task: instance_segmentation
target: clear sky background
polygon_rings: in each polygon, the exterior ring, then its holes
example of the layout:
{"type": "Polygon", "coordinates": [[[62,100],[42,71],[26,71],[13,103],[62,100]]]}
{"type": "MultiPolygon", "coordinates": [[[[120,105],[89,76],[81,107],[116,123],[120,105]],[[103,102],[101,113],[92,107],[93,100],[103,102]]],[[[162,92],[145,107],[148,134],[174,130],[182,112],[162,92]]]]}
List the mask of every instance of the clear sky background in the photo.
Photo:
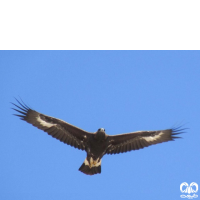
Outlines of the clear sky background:
{"type": "Polygon", "coordinates": [[[160,199],[164,200],[179,199],[181,194],[179,187],[182,182],[197,182],[200,186],[200,161],[199,157],[200,147],[199,143],[200,139],[199,127],[200,121],[200,51],[195,51],[0,51],[1,118],[0,172],[0,199],[40,200],[48,199],[52,200],[83,199],[91,200],[114,199],[119,200],[124,199],[151,200],[160,199]],[[187,132],[181,135],[183,139],[151,146],[137,151],[114,155],[104,155],[102,162],[102,171],[101,175],[88,176],[78,171],[86,156],[84,151],[78,150],[55,139],[38,129],[12,115],[16,112],[12,110],[10,102],[16,102],[14,97],[20,98],[32,108],[44,114],[59,118],[88,131],[93,132],[102,127],[106,129],[106,133],[111,135],[142,130],[154,130],[165,129],[181,125],[188,128],[187,132]]]}

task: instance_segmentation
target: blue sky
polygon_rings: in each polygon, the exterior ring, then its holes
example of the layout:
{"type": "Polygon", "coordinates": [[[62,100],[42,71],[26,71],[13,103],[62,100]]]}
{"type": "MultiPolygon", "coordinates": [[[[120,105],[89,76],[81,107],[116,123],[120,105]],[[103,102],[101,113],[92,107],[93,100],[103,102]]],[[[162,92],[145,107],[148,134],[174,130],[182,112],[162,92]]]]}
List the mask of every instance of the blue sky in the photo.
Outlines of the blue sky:
{"type": "Polygon", "coordinates": [[[41,200],[46,199],[59,200],[70,199],[74,200],[83,199],[135,199],[139,200],[146,199],[150,200],[161,199],[180,199],[181,193],[179,187],[182,182],[195,182],[200,184],[200,163],[199,156],[200,148],[199,144],[200,138],[199,130],[200,110],[200,51],[194,51],[0,51],[0,64],[1,104],[1,142],[0,149],[1,153],[0,178],[0,199],[41,200]],[[156,130],[170,128],[175,125],[186,124],[183,126],[189,128],[186,133],[182,134],[182,139],[178,139],[174,142],[163,143],[136,151],[115,155],[105,155],[102,160],[102,171],[101,175],[88,176],[78,171],[86,156],[85,152],[73,148],[60,142],[38,129],[12,115],[14,111],[9,108],[13,107],[9,102],[15,102],[14,97],[19,98],[36,110],[47,115],[59,118],[90,132],[94,132],[101,127],[106,128],[106,133],[111,135],[142,130],[156,130]]]}

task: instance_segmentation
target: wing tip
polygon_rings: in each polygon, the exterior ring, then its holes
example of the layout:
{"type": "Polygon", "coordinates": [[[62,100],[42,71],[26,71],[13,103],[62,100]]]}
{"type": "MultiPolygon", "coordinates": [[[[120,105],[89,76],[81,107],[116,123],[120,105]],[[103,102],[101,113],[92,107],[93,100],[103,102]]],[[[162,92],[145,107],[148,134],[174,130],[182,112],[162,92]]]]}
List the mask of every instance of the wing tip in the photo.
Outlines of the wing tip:
{"type": "Polygon", "coordinates": [[[176,136],[180,134],[186,133],[186,130],[190,128],[186,128],[182,127],[185,125],[181,125],[176,127],[171,128],[172,132],[172,135],[171,133],[173,141],[174,139],[178,139],[179,137],[179,139],[183,137],[176,136]]]}
{"type": "Polygon", "coordinates": [[[18,104],[18,105],[12,102],[10,102],[11,104],[15,106],[15,108],[10,108],[12,109],[16,111],[17,111],[18,114],[12,114],[19,117],[21,118],[19,119],[25,120],[25,116],[26,117],[28,112],[30,109],[30,107],[25,104],[21,99],[20,97],[21,102],[16,98],[14,97],[18,104]]]}

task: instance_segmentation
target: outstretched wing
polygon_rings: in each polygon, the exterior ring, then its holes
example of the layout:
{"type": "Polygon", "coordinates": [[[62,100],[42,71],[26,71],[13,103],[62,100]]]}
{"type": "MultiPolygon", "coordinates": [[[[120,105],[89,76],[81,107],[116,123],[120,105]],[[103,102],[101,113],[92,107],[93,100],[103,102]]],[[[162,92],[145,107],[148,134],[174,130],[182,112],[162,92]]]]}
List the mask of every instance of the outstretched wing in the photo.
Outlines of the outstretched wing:
{"type": "Polygon", "coordinates": [[[109,147],[108,148],[106,152],[108,154],[112,154],[123,153],[128,151],[141,149],[145,147],[147,147],[151,145],[169,141],[173,141],[176,138],[181,138],[176,136],[177,135],[183,132],[185,129],[184,129],[180,127],[176,128],[164,130],[152,131],[141,131],[125,134],[116,135],[112,136],[108,136],[109,147]]]}
{"type": "Polygon", "coordinates": [[[25,104],[20,102],[16,99],[19,105],[17,105],[13,103],[12,104],[16,106],[16,108],[12,108],[16,111],[20,113],[21,114],[13,114],[19,117],[23,120],[42,130],[46,132],[53,137],[67,144],[79,149],[84,150],[86,149],[88,139],[94,133],[90,133],[76,127],[66,122],[59,119],[48,116],[31,109],[26,105],[25,104]]]}

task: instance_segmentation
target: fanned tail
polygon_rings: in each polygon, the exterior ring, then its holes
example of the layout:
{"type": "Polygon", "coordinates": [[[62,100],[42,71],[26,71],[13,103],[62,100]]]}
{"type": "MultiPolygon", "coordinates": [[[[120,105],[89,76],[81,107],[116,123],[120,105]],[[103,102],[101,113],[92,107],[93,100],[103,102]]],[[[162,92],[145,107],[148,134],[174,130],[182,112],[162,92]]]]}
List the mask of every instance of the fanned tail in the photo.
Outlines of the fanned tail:
{"type": "Polygon", "coordinates": [[[100,175],[101,171],[101,160],[100,160],[97,162],[91,162],[89,163],[87,159],[87,157],[79,169],[79,171],[83,172],[84,174],[91,175],[97,174],[99,173],[100,175]]]}

